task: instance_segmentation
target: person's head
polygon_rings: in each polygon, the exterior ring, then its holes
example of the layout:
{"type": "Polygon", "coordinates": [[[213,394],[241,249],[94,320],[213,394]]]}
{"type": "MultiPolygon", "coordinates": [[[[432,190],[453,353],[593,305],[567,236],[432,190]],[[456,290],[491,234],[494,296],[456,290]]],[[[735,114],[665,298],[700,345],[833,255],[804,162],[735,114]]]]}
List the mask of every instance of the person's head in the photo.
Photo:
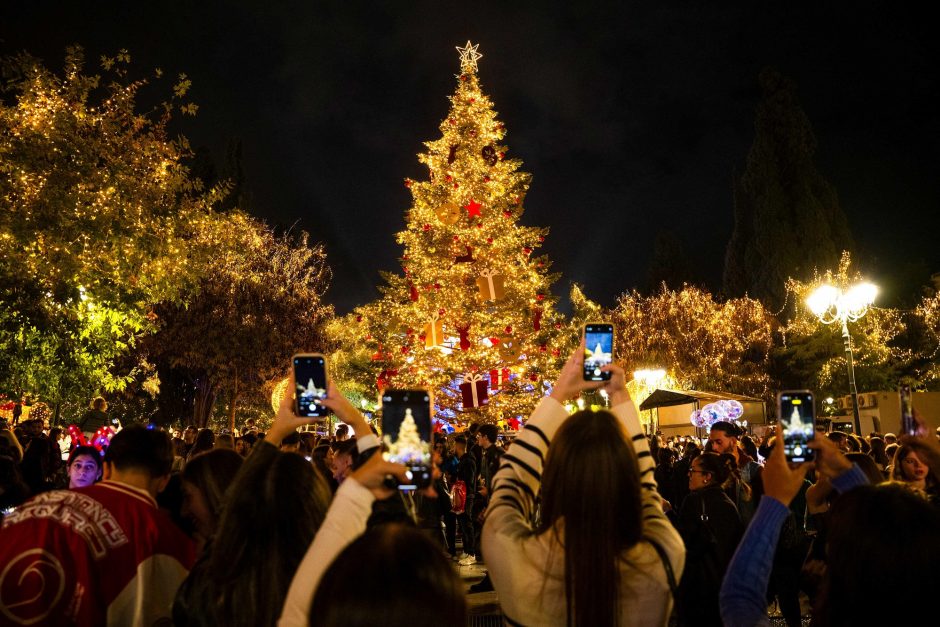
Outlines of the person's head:
{"type": "Polygon", "coordinates": [[[665,446],[659,449],[657,461],[657,465],[666,468],[670,467],[675,463],[676,453],[673,449],[665,446]]]}
{"type": "Polygon", "coordinates": [[[210,429],[204,428],[199,430],[196,436],[192,451],[191,450],[190,455],[194,455],[199,452],[207,451],[213,448],[215,440],[215,433],[210,429]]]}
{"type": "Polygon", "coordinates": [[[487,449],[496,443],[498,436],[498,430],[495,424],[483,424],[479,426],[478,435],[478,442],[482,448],[487,449]]]}
{"type": "Polygon", "coordinates": [[[876,463],[886,466],[890,463],[886,453],[886,442],[880,437],[872,437],[870,441],[871,450],[870,454],[876,463]]]}
{"type": "Polygon", "coordinates": [[[458,457],[462,457],[466,453],[467,449],[467,438],[462,435],[457,435],[454,440],[454,447],[455,453],[458,457]]]}
{"type": "Polygon", "coordinates": [[[293,431],[283,438],[280,445],[280,450],[286,452],[292,452],[296,453],[299,452],[301,440],[300,435],[297,431],[293,431]]]}
{"type": "Polygon", "coordinates": [[[57,443],[67,437],[65,430],[59,427],[55,427],[50,430],[49,435],[50,440],[57,443]]]}
{"type": "Polygon", "coordinates": [[[845,453],[850,451],[848,441],[848,437],[846,433],[839,431],[832,431],[827,434],[827,436],[830,440],[837,444],[840,450],[845,453]]]}
{"type": "Polygon", "coordinates": [[[349,438],[349,429],[348,425],[344,424],[339,424],[336,429],[336,441],[343,441],[349,438]]]}
{"type": "Polygon", "coordinates": [[[91,402],[91,409],[102,412],[107,411],[108,405],[107,401],[103,397],[98,397],[94,398],[91,402]]]}
{"type": "Polygon", "coordinates": [[[37,437],[42,435],[43,421],[39,419],[31,419],[21,423],[24,427],[26,434],[30,437],[37,437]]]}
{"type": "Polygon", "coordinates": [[[243,458],[231,449],[217,448],[198,454],[189,460],[182,473],[183,502],[182,514],[193,522],[195,530],[204,538],[210,537],[215,530],[227,489],[234,479],[243,462],[243,458]]]}
{"type": "Polygon", "coordinates": [[[137,425],[132,425],[123,429],[112,438],[105,455],[103,476],[105,480],[126,481],[138,480],[154,496],[159,493],[165,486],[173,464],[174,454],[172,443],[169,436],[166,432],[137,425]]]}
{"type": "Polygon", "coordinates": [[[884,475],[877,465],[875,460],[870,456],[860,452],[853,452],[846,454],[846,458],[850,461],[858,465],[865,474],[872,485],[876,485],[883,482],[885,479],[884,475]]]}
{"type": "Polygon", "coordinates": [[[847,452],[861,452],[862,448],[861,447],[860,440],[857,435],[851,434],[847,434],[846,440],[847,452]]]}
{"type": "Polygon", "coordinates": [[[733,472],[735,467],[734,457],[730,453],[720,455],[714,452],[706,452],[697,456],[692,460],[689,470],[689,490],[694,491],[713,486],[722,486],[726,483],[733,472]]]}
{"type": "Polygon", "coordinates": [[[711,451],[718,454],[735,454],[741,432],[740,428],[732,423],[725,421],[716,421],[711,427],[708,440],[711,445],[711,451]]]}
{"type": "Polygon", "coordinates": [[[830,514],[827,560],[828,566],[814,612],[814,622],[818,616],[822,625],[910,625],[923,623],[923,604],[915,601],[900,603],[871,603],[871,582],[877,581],[879,599],[903,599],[926,594],[938,584],[937,565],[940,561],[940,510],[915,493],[894,483],[877,486],[864,486],[852,489],[835,499],[830,514]]]}
{"type": "Polygon", "coordinates": [[[908,483],[918,483],[925,482],[929,473],[929,468],[919,456],[913,448],[906,444],[901,444],[894,455],[891,479],[908,483]]]}
{"type": "Polygon", "coordinates": [[[215,448],[234,449],[234,438],[231,434],[225,433],[219,435],[215,440],[215,448]]]}
{"type": "Polygon", "coordinates": [[[897,438],[896,434],[888,432],[883,435],[886,446],[893,444],[897,442],[897,438]]]}
{"type": "Polygon", "coordinates": [[[333,449],[333,456],[329,466],[333,477],[337,483],[342,483],[351,472],[357,455],[356,440],[346,440],[335,445],[333,449]]]}
{"type": "Polygon", "coordinates": [[[385,524],[368,531],[350,544],[339,554],[324,574],[314,596],[310,612],[310,626],[327,627],[435,627],[439,625],[466,625],[466,602],[462,584],[453,567],[434,543],[419,530],[397,524],[385,524]]]}
{"type": "Polygon", "coordinates": [[[207,593],[214,602],[216,623],[220,625],[272,625],[277,622],[290,583],[313,538],[323,521],[329,504],[330,492],[325,482],[312,465],[299,455],[270,450],[264,464],[244,464],[227,491],[225,503],[208,556],[205,575],[211,581],[207,593]]]}
{"type": "Polygon", "coordinates": [[[758,458],[758,448],[754,440],[750,435],[745,434],[740,437],[740,444],[742,448],[752,459],[757,460],[758,458]]]}
{"type": "Polygon", "coordinates": [[[234,451],[243,457],[247,456],[250,450],[249,444],[245,438],[241,437],[236,437],[233,442],[233,447],[234,451]]]}
{"type": "Polygon", "coordinates": [[[254,418],[250,418],[246,420],[245,427],[245,431],[252,432],[257,430],[256,422],[254,418]]]}
{"type": "Polygon", "coordinates": [[[195,442],[198,431],[194,425],[188,425],[183,433],[183,440],[185,444],[191,445],[195,442]]]}
{"type": "Polygon", "coordinates": [[[641,506],[641,484],[636,453],[620,421],[611,412],[584,410],[575,413],[560,426],[547,453],[542,475],[542,519],[538,531],[564,536],[558,539],[564,548],[565,584],[570,615],[568,622],[587,625],[613,624],[619,614],[620,558],[622,552],[638,542],[642,533],[641,506]]]}
{"type": "Polygon", "coordinates": [[[67,464],[67,470],[69,478],[69,489],[75,489],[90,486],[100,479],[102,475],[102,458],[97,448],[90,446],[78,446],[71,451],[67,464]]]}

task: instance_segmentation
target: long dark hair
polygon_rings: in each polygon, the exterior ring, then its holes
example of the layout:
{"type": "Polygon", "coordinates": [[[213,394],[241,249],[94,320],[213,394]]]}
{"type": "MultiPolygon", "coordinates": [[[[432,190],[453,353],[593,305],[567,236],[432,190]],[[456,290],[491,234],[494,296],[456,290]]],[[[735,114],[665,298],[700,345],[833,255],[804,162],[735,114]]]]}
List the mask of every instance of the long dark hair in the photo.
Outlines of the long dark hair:
{"type": "Polygon", "coordinates": [[[235,626],[274,625],[279,617],[291,580],[315,534],[323,521],[330,501],[330,492],[320,474],[301,455],[270,450],[255,451],[245,462],[228,491],[224,508],[210,551],[206,576],[209,589],[209,602],[214,608],[214,623],[222,625],[235,626]]]}
{"type": "Polygon", "coordinates": [[[567,624],[580,626],[615,625],[619,622],[620,580],[622,553],[640,540],[642,532],[640,479],[636,454],[619,420],[611,412],[583,410],[574,414],[559,428],[548,451],[542,475],[542,518],[538,532],[564,533],[558,539],[564,548],[567,624]]]}
{"type": "Polygon", "coordinates": [[[918,495],[897,484],[883,484],[878,486],[862,486],[849,491],[835,500],[830,516],[827,550],[828,567],[813,615],[813,625],[918,624],[923,622],[923,605],[918,599],[938,586],[938,565],[940,561],[940,510],[918,495]],[[869,603],[872,583],[878,581],[878,598],[897,602],[869,603]]]}
{"type": "Polygon", "coordinates": [[[438,546],[419,530],[396,524],[385,524],[368,531],[344,549],[324,574],[314,596],[309,614],[309,625],[319,627],[426,627],[466,624],[466,602],[462,583],[438,546]]]}

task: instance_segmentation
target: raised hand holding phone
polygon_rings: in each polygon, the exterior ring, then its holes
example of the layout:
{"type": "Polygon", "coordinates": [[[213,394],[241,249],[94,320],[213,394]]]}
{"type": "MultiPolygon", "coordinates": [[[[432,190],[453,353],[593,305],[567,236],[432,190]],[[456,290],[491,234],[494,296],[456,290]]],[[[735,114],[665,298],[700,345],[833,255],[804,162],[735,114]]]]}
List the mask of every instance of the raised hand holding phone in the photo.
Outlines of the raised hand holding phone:
{"type": "Polygon", "coordinates": [[[320,402],[327,397],[327,373],[325,356],[319,353],[295,354],[292,359],[292,375],[291,389],[296,400],[295,409],[295,415],[302,417],[324,417],[329,410],[320,402]]]}
{"type": "Polygon", "coordinates": [[[815,403],[813,394],[808,390],[786,390],[778,393],[778,420],[782,428],[782,442],[787,461],[797,463],[801,462],[812,461],[814,456],[814,450],[808,446],[815,436],[815,403]]]}

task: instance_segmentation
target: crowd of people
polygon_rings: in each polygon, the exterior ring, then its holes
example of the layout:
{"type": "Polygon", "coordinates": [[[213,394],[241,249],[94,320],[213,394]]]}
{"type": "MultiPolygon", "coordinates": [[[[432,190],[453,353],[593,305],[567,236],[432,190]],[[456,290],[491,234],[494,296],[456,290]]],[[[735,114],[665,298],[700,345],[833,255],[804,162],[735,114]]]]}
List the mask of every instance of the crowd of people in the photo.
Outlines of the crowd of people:
{"type": "MultiPolygon", "coordinates": [[[[75,445],[67,433],[32,419],[0,428],[0,625],[67,625],[461,625],[467,622],[467,593],[456,565],[485,564],[487,576],[468,592],[495,590],[507,625],[769,625],[768,607],[776,606],[789,626],[802,625],[801,598],[810,605],[814,625],[898,624],[919,621],[925,608],[920,598],[938,583],[940,504],[940,441],[922,429],[920,435],[817,433],[814,464],[789,465],[775,436],[753,437],[728,421],[713,424],[706,438],[646,436],[620,367],[609,365],[610,381],[586,382],[582,376],[583,346],[571,355],[554,386],[511,441],[490,424],[472,424],[467,431],[434,439],[432,486],[415,492],[396,490],[388,478],[405,479],[408,468],[384,460],[376,431],[331,382],[324,403],[342,424],[333,437],[301,429],[313,421],[295,416],[292,398],[286,396],[266,433],[249,420],[238,435],[188,427],[179,432],[128,424],[104,446],[75,445]],[[611,409],[568,414],[564,404],[586,390],[604,390],[611,409]]],[[[112,422],[98,398],[87,415],[94,429],[112,422]]]]}

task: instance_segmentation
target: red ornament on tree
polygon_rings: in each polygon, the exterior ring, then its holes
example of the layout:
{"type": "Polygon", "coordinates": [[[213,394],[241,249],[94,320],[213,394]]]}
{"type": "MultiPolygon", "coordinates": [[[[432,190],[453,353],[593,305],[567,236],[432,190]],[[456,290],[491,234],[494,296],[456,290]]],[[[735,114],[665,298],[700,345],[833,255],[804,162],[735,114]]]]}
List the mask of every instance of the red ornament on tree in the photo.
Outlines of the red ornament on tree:
{"type": "Polygon", "coordinates": [[[532,248],[527,246],[523,248],[523,251],[526,256],[530,255],[532,252],[532,248]]]}
{"type": "Polygon", "coordinates": [[[536,297],[536,299],[540,301],[544,300],[544,295],[542,294],[537,294],[536,297]]]}
{"type": "Polygon", "coordinates": [[[431,230],[431,225],[426,223],[426,224],[423,225],[423,229],[426,233],[427,232],[431,230]]]}
{"type": "Polygon", "coordinates": [[[512,213],[509,211],[505,211],[504,210],[503,215],[506,218],[510,218],[512,217],[512,213]]]}
{"type": "Polygon", "coordinates": [[[512,333],[512,327],[511,325],[507,325],[505,328],[505,332],[507,335],[512,333]]]}
{"type": "Polygon", "coordinates": [[[541,327],[541,319],[544,311],[540,308],[535,308],[533,312],[533,328],[535,331],[539,331],[541,327]]]}
{"type": "Polygon", "coordinates": [[[410,179],[406,178],[404,181],[404,184],[406,188],[411,188],[413,183],[414,182],[410,179]]]}
{"type": "Polygon", "coordinates": [[[475,200],[471,199],[469,203],[465,207],[468,212],[468,217],[480,217],[481,215],[480,210],[482,206],[481,204],[476,202],[475,200]]]}
{"type": "Polygon", "coordinates": [[[470,328],[470,324],[463,326],[457,326],[456,329],[458,333],[460,338],[459,343],[460,348],[465,351],[470,349],[471,345],[468,335],[470,328]]]}
{"type": "Polygon", "coordinates": [[[361,322],[362,320],[362,315],[357,315],[356,318],[356,322],[361,322]]]}
{"type": "Polygon", "coordinates": [[[410,289],[410,300],[414,302],[417,302],[419,298],[419,294],[417,288],[413,285],[415,284],[411,284],[410,289]]]}
{"type": "Polygon", "coordinates": [[[559,357],[560,355],[560,350],[558,349],[553,349],[552,351],[552,355],[555,357],[559,357]]]}

